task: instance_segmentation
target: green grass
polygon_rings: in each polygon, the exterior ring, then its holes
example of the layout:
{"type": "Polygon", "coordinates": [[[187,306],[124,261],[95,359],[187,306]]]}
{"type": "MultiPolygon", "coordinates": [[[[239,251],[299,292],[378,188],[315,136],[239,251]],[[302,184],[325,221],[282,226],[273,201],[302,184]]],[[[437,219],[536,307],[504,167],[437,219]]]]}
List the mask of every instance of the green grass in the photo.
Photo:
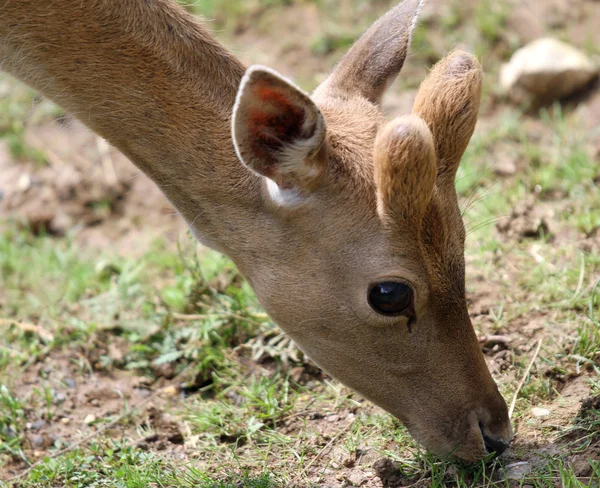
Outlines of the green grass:
{"type": "Polygon", "coordinates": [[[18,485],[23,488],[36,487],[36,488],[64,486],[80,488],[94,486],[116,486],[132,488],[145,488],[149,486],[168,486],[186,488],[236,488],[240,486],[251,488],[272,488],[276,486],[268,473],[256,475],[246,473],[221,479],[214,479],[208,474],[186,466],[179,466],[168,462],[154,454],[137,451],[129,447],[113,443],[109,445],[91,444],[86,451],[76,450],[57,459],[47,459],[40,465],[34,468],[26,479],[18,485]]]}
{"type": "Polygon", "coordinates": [[[24,404],[4,385],[0,385],[0,454],[9,454],[21,458],[25,458],[22,451],[23,433],[23,429],[25,422],[24,404]]]}
{"type": "Polygon", "coordinates": [[[30,161],[41,167],[47,163],[44,153],[31,145],[26,141],[25,132],[27,123],[37,123],[41,119],[60,116],[61,112],[54,104],[42,100],[30,89],[3,73],[0,73],[0,139],[5,141],[13,158],[22,161],[30,161]]]}

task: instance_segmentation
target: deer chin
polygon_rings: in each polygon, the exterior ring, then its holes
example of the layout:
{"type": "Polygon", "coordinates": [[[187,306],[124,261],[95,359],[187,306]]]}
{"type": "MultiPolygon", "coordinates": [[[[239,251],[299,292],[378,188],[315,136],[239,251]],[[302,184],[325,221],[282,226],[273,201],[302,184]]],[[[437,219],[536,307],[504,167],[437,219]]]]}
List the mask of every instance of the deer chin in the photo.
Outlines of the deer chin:
{"type": "Polygon", "coordinates": [[[443,422],[439,423],[405,422],[406,427],[410,433],[421,445],[440,458],[451,460],[458,460],[471,463],[477,462],[488,457],[501,455],[509,446],[514,436],[510,424],[501,435],[490,437],[481,422],[480,417],[476,411],[471,411],[453,420],[450,425],[443,422]]]}
{"type": "Polygon", "coordinates": [[[438,405],[442,408],[426,412],[422,409],[407,411],[406,407],[396,411],[392,408],[387,408],[388,411],[401,420],[411,435],[419,444],[438,457],[448,460],[460,460],[465,462],[474,463],[486,458],[500,455],[509,447],[513,437],[513,432],[507,414],[502,407],[504,403],[499,393],[497,398],[491,400],[491,404],[497,404],[501,411],[496,414],[492,429],[487,427],[491,424],[487,420],[489,416],[486,408],[477,407],[470,410],[456,412],[454,408],[438,405]]]}

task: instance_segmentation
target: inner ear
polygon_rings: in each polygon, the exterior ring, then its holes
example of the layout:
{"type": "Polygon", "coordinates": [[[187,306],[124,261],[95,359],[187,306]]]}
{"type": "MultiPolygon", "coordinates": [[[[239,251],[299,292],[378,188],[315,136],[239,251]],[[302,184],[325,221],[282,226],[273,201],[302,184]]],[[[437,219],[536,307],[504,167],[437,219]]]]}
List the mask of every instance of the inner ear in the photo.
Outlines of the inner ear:
{"type": "Polygon", "coordinates": [[[314,189],[322,174],[325,162],[319,155],[325,136],[325,123],[322,114],[310,97],[290,82],[272,70],[261,66],[255,66],[250,68],[242,80],[234,109],[232,123],[232,137],[240,161],[254,172],[275,182],[280,189],[298,189],[309,190],[314,189]]]}

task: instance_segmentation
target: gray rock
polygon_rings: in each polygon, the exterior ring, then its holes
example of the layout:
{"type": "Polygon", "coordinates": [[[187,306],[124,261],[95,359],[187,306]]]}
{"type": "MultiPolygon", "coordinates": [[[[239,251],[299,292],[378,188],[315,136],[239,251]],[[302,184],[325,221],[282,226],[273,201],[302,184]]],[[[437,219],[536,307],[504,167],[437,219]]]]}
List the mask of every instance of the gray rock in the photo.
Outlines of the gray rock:
{"type": "Polygon", "coordinates": [[[576,93],[586,86],[597,76],[599,69],[586,55],[574,47],[553,38],[540,38],[515,52],[508,63],[502,66],[500,76],[500,82],[504,90],[516,101],[520,102],[530,98],[546,102],[563,98],[576,93]]]}
{"type": "Polygon", "coordinates": [[[367,474],[359,470],[355,470],[345,477],[345,486],[359,487],[368,481],[371,478],[367,474]]]}
{"type": "Polygon", "coordinates": [[[533,407],[531,410],[532,415],[537,418],[543,418],[548,417],[551,415],[551,411],[547,409],[539,407],[533,407]]]}
{"type": "Polygon", "coordinates": [[[495,160],[492,167],[495,174],[499,175],[497,176],[507,177],[511,176],[515,174],[517,170],[514,160],[505,155],[495,160]]]}
{"type": "Polygon", "coordinates": [[[504,471],[504,475],[505,479],[510,480],[521,480],[531,473],[532,469],[531,465],[527,462],[523,461],[524,462],[518,462],[505,466],[504,471]]]}

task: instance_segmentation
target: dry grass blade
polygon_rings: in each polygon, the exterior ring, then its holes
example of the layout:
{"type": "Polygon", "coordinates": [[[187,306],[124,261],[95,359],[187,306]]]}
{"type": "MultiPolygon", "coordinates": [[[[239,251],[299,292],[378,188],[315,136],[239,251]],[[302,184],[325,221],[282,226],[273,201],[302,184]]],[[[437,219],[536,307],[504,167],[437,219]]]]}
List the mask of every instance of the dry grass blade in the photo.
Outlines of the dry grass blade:
{"type": "Polygon", "coordinates": [[[516,390],[513,397],[509,410],[509,418],[513,419],[512,418],[518,396],[533,366],[533,365],[539,354],[543,340],[541,338],[538,342],[537,346],[530,362],[516,390]]]}
{"type": "Polygon", "coordinates": [[[327,449],[332,447],[332,446],[337,440],[340,437],[348,431],[352,426],[354,422],[351,422],[333,437],[317,454],[303,469],[303,472],[306,473],[309,468],[317,461],[318,461],[327,449]]]}
{"type": "Polygon", "coordinates": [[[47,342],[52,342],[54,339],[54,335],[49,331],[38,325],[33,324],[29,323],[21,322],[11,319],[0,319],[0,326],[6,326],[8,327],[12,325],[24,332],[33,334],[37,336],[43,340],[47,342]]]}

